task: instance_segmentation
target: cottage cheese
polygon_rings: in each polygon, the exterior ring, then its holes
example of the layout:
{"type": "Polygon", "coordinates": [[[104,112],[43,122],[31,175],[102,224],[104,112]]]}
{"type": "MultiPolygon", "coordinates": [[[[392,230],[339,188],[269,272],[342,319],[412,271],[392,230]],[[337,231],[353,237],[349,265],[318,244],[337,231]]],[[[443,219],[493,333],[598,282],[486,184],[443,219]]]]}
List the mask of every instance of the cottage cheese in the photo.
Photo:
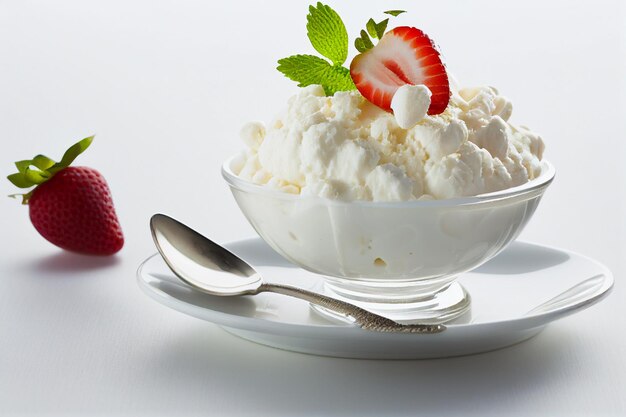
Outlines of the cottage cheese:
{"type": "MultiPolygon", "coordinates": [[[[422,199],[441,199],[482,194],[520,185],[540,175],[544,144],[539,136],[526,128],[509,124],[513,105],[492,87],[467,88],[454,91],[446,111],[436,117],[407,112],[404,106],[400,120],[370,103],[356,91],[340,92],[327,98],[321,86],[308,86],[290,99],[286,110],[268,126],[258,122],[247,123],[242,129],[241,136],[248,149],[241,155],[234,167],[235,173],[251,182],[295,194],[313,195],[342,200],[403,201],[422,199]]],[[[425,96],[422,90],[407,93],[425,96]]]]}

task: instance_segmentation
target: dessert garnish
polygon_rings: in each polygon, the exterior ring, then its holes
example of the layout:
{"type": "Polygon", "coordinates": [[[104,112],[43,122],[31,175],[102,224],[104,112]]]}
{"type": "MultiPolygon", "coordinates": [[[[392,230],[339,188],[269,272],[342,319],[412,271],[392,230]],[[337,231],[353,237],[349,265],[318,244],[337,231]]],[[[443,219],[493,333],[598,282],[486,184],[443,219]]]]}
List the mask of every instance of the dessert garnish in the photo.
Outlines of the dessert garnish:
{"type": "Polygon", "coordinates": [[[318,3],[309,8],[307,31],[312,44],[321,56],[297,55],[280,60],[278,69],[303,87],[287,101],[287,106],[270,123],[250,122],[240,132],[248,148],[232,161],[231,168],[237,176],[252,183],[294,194],[346,201],[398,201],[444,199],[479,195],[521,185],[542,175],[544,143],[540,136],[527,128],[511,123],[512,103],[494,87],[452,85],[439,53],[430,38],[416,27],[400,26],[388,30],[389,22],[402,11],[389,11],[379,20],[369,19],[353,42],[356,57],[351,61],[346,29],[338,15],[330,7],[318,3]]]}
{"type": "Polygon", "coordinates": [[[30,160],[23,160],[15,162],[18,172],[7,177],[17,187],[25,189],[36,187],[25,194],[15,194],[11,197],[21,196],[23,204],[28,204],[31,221],[36,230],[46,239],[57,246],[67,250],[85,254],[98,255],[111,255],[119,251],[124,243],[122,231],[113,205],[110,190],[103,176],[93,168],[70,166],[77,156],[81,154],[93,141],[93,135],[76,143],[65,152],[60,162],[56,162],[47,156],[39,155],[30,160]]]}
{"type": "Polygon", "coordinates": [[[322,58],[314,55],[302,54],[295,55],[279,60],[277,69],[290,79],[297,82],[299,87],[305,87],[309,85],[317,84],[322,86],[326,95],[332,95],[337,91],[348,91],[356,88],[351,78],[349,69],[343,66],[348,56],[348,36],[346,28],[340,16],[330,7],[319,2],[316,6],[310,5],[307,17],[307,35],[314,49],[325,58],[322,58]]]}
{"type": "MultiPolygon", "coordinates": [[[[354,44],[359,53],[351,62],[349,69],[344,66],[348,53],[348,37],[346,28],[339,15],[330,7],[318,2],[316,6],[310,6],[307,18],[307,35],[313,46],[324,58],[312,55],[295,55],[279,60],[277,69],[289,78],[297,82],[300,87],[316,84],[322,85],[327,96],[336,92],[357,89],[368,101],[389,112],[400,112],[399,119],[407,127],[412,127],[419,118],[424,102],[429,115],[437,115],[446,110],[450,97],[450,91],[448,77],[439,53],[431,39],[421,30],[413,27],[401,26],[385,32],[390,18],[377,22],[370,18],[354,44]],[[394,106],[393,97],[400,88],[407,85],[424,87],[404,89],[394,106]],[[406,105],[407,100],[418,105],[416,113],[410,105],[406,105]],[[375,45],[373,39],[379,41],[375,45]]],[[[405,12],[401,10],[391,10],[383,12],[394,17],[405,12]]]]}

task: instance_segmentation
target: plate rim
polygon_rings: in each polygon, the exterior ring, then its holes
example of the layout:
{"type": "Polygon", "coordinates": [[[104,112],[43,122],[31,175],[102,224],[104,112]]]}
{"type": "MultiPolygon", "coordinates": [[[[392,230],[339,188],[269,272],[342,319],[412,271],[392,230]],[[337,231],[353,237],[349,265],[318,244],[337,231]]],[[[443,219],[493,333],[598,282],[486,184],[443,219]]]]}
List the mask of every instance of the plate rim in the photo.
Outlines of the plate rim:
{"type": "MultiPolygon", "coordinates": [[[[146,265],[160,254],[156,252],[142,261],[136,271],[136,279],[141,290],[152,299],[167,307],[185,314],[210,322],[219,326],[265,333],[288,335],[305,334],[309,335],[313,332],[326,334],[337,333],[346,336],[347,331],[355,335],[384,335],[380,333],[371,332],[349,324],[331,323],[327,325],[311,324],[287,323],[258,318],[236,315],[189,304],[151,286],[143,279],[142,272],[146,265]],[[170,303],[175,304],[181,308],[174,308],[170,303]],[[210,320],[206,315],[212,316],[210,320]]],[[[505,320],[476,323],[449,324],[444,332],[433,335],[425,335],[430,338],[472,329],[481,330],[487,327],[491,328],[505,326],[512,331],[516,329],[530,329],[544,325],[590,307],[605,298],[611,293],[614,286],[614,277],[609,268],[600,262],[586,255],[549,245],[541,244],[524,240],[516,240],[515,242],[532,245],[543,249],[554,250],[576,256],[596,265],[601,270],[604,277],[603,285],[590,296],[572,305],[562,307],[542,313],[527,315],[505,320]]],[[[256,236],[234,240],[223,244],[227,246],[251,239],[263,240],[256,236]]],[[[394,333],[393,335],[404,337],[426,336],[421,334],[403,333],[394,333]]],[[[392,334],[384,333],[387,337],[392,334]]]]}

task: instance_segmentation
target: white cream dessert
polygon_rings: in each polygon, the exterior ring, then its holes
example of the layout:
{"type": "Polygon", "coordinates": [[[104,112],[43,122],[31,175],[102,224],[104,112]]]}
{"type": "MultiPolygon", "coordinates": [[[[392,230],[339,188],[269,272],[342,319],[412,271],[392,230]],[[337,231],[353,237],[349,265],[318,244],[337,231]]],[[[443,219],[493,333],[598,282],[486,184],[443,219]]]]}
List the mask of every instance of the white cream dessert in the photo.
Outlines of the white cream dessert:
{"type": "MultiPolygon", "coordinates": [[[[260,236],[286,259],[310,271],[324,275],[325,285],[330,293],[377,311],[403,319],[414,319],[416,312],[448,319],[460,314],[457,307],[469,305],[464,291],[455,291],[439,298],[432,295],[450,289],[455,277],[487,261],[515,239],[533,214],[555,171],[548,161],[542,161],[543,141],[529,130],[509,124],[512,104],[491,87],[458,89],[452,81],[433,42],[421,29],[401,25],[387,31],[388,16],[379,21],[370,18],[353,45],[360,54],[349,60],[349,38],[340,17],[329,7],[320,3],[310,6],[307,18],[307,37],[319,55],[297,54],[279,60],[277,69],[303,89],[289,100],[286,109],[269,125],[256,122],[244,125],[241,136],[249,149],[224,164],[222,173],[244,215],[260,236]],[[452,199],[456,197],[491,193],[480,199],[452,199]],[[508,192],[494,192],[516,186],[508,192]],[[447,304],[441,310],[439,300],[447,304]]],[[[384,11],[393,18],[403,11],[384,11]]]]}
{"type": "Polygon", "coordinates": [[[346,200],[401,201],[420,199],[440,199],[489,193],[522,184],[540,175],[544,144],[540,137],[526,128],[509,124],[513,105],[492,87],[467,88],[453,91],[448,108],[439,115],[425,117],[409,129],[402,129],[393,114],[380,109],[361,96],[358,91],[338,92],[327,98],[321,86],[313,85],[303,89],[289,100],[287,109],[267,127],[257,122],[247,123],[240,133],[248,149],[235,166],[235,172],[244,179],[290,193],[346,200]]]}
{"type": "MultiPolygon", "coordinates": [[[[450,82],[450,77],[432,40],[419,28],[402,26],[386,31],[389,18],[377,22],[370,18],[354,44],[360,53],[353,58],[348,69],[342,66],[348,55],[348,35],[340,17],[329,7],[319,3],[310,7],[307,19],[307,34],[312,45],[323,57],[298,54],[279,60],[277,69],[304,88],[288,102],[287,109],[267,127],[257,122],[247,124],[241,131],[242,138],[249,148],[233,166],[235,174],[254,183],[295,194],[314,195],[337,200],[402,201],[421,199],[444,199],[488,193],[523,184],[539,176],[544,145],[541,137],[525,128],[508,123],[512,110],[511,103],[491,87],[456,89],[450,82]]],[[[405,11],[391,10],[384,13],[395,17],[405,11]]]]}

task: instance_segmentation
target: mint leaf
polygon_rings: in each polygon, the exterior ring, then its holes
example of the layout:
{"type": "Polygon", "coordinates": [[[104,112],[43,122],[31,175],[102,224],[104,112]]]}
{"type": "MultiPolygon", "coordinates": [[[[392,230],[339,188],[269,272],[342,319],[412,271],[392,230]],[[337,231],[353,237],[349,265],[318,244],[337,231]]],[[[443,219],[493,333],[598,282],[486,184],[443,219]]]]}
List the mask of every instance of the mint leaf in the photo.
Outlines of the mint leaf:
{"type": "Polygon", "coordinates": [[[311,55],[293,55],[279,60],[277,69],[290,79],[299,83],[298,86],[301,87],[307,86],[313,84],[321,84],[322,78],[321,74],[323,73],[330,64],[324,59],[311,55]]]}
{"type": "Polygon", "coordinates": [[[336,65],[341,65],[346,61],[348,53],[348,35],[344,24],[340,17],[333,9],[328,6],[318,2],[317,7],[309,6],[309,13],[307,16],[307,35],[313,47],[322,55],[328,58],[336,65]]]}
{"type": "Polygon", "coordinates": [[[322,85],[327,96],[331,95],[338,91],[347,91],[355,89],[354,84],[350,76],[349,70],[339,65],[332,65],[327,61],[321,58],[311,55],[295,55],[279,60],[277,69],[290,79],[297,82],[299,87],[303,87],[314,84],[322,85]]]}
{"type": "Polygon", "coordinates": [[[384,13],[396,17],[401,14],[404,13],[406,13],[406,11],[402,10],[389,10],[384,12],[384,13]]]}
{"type": "Polygon", "coordinates": [[[345,91],[356,90],[356,87],[351,77],[349,69],[342,66],[334,65],[326,72],[326,81],[322,85],[327,95],[332,95],[338,91],[345,91]]]}
{"type": "MultiPolygon", "coordinates": [[[[297,82],[299,87],[317,84],[322,86],[326,95],[332,95],[338,91],[348,91],[356,89],[351,77],[349,69],[342,65],[347,60],[349,42],[346,28],[338,14],[328,6],[318,2],[316,6],[310,5],[307,17],[307,35],[315,50],[330,61],[313,55],[295,55],[279,60],[277,69],[290,79],[297,82]]],[[[362,41],[364,46],[372,42],[364,31],[367,41],[362,41]]],[[[376,24],[371,28],[376,32],[376,24]]]]}

